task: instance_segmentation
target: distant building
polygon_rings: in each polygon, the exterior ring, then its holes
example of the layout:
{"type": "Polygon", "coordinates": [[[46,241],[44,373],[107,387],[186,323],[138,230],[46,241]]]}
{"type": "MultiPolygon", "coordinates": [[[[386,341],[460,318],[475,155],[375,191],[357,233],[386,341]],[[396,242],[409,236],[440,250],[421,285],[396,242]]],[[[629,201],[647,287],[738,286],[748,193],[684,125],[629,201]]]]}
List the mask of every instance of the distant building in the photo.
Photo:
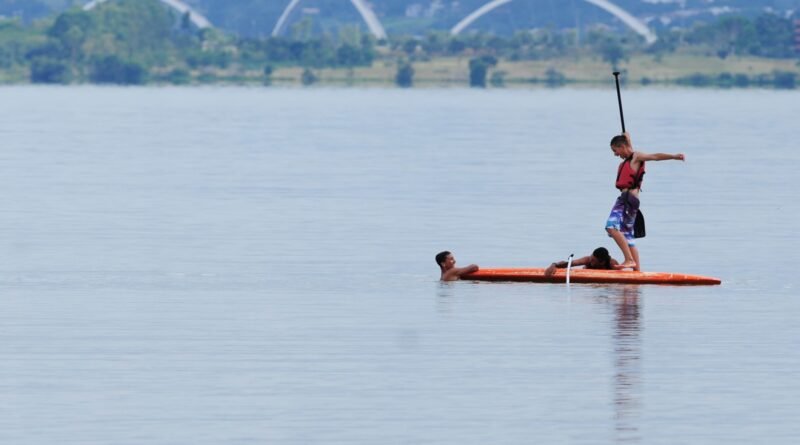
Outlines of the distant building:
{"type": "Polygon", "coordinates": [[[408,18],[417,18],[421,16],[423,9],[423,5],[419,3],[414,3],[407,6],[405,12],[405,16],[408,18]]]}
{"type": "Polygon", "coordinates": [[[442,0],[431,0],[427,7],[421,3],[413,3],[407,6],[405,10],[405,17],[410,18],[418,18],[423,17],[430,18],[436,16],[439,11],[440,11],[446,8],[442,0]]]}
{"type": "Polygon", "coordinates": [[[436,16],[436,15],[440,10],[444,9],[444,6],[441,0],[433,0],[425,13],[425,16],[429,18],[436,16]]]}
{"type": "Polygon", "coordinates": [[[795,48],[796,52],[800,55],[800,20],[795,20],[795,48]]]}

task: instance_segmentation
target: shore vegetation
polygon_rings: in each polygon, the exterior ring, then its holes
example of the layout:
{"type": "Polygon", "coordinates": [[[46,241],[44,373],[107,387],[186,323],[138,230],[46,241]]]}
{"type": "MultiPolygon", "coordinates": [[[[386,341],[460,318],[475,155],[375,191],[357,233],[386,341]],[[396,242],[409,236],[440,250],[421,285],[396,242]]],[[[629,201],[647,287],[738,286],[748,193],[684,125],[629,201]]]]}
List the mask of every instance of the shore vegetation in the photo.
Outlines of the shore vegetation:
{"type": "Polygon", "coordinates": [[[477,32],[455,36],[439,31],[421,35],[393,36],[380,42],[357,26],[340,28],[336,35],[313,33],[314,25],[308,17],[292,25],[288,37],[243,38],[215,29],[195,29],[187,16],[179,16],[156,0],[121,0],[103,3],[89,12],[77,8],[28,24],[15,19],[0,19],[0,83],[80,84],[85,83],[130,85],[159,84],[242,83],[269,85],[367,84],[403,86],[452,85],[493,88],[540,84],[549,87],[607,82],[611,70],[623,71],[626,82],[644,85],[676,85],[729,88],[759,87],[796,88],[800,67],[800,25],[796,20],[767,13],[755,17],[723,16],[710,23],[698,23],[688,29],[662,29],[655,44],[647,45],[640,36],[599,26],[588,29],[536,29],[520,31],[507,37],[477,32]]]}

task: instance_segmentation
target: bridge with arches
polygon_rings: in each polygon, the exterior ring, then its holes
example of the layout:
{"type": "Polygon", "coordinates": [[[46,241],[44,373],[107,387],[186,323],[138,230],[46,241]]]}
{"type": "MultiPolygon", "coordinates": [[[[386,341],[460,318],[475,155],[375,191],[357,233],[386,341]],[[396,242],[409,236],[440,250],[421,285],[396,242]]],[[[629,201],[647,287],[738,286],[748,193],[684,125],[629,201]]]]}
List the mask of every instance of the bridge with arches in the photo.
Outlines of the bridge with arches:
{"type": "MultiPolygon", "coordinates": [[[[582,0],[588,3],[598,7],[619,19],[627,26],[645,39],[649,45],[657,40],[656,35],[641,21],[622,8],[608,0],[582,0]]],[[[512,2],[514,0],[490,0],[457,23],[450,31],[452,35],[457,35],[480,18],[497,8],[512,2]]],[[[380,21],[364,0],[349,0],[358,11],[372,34],[379,39],[386,39],[386,33],[380,21]]],[[[290,0],[276,24],[272,32],[272,36],[278,36],[284,29],[291,14],[303,0],[290,0]]]]}
{"type": "MultiPolygon", "coordinates": [[[[610,1],[606,0],[582,0],[588,3],[594,5],[613,15],[638,34],[642,36],[648,44],[654,43],[657,39],[656,35],[645,24],[623,9],[610,1]]],[[[451,35],[457,35],[481,17],[489,13],[493,10],[499,7],[512,2],[514,0],[492,0],[480,7],[456,24],[451,30],[451,35]]]]}
{"type": "MultiPolygon", "coordinates": [[[[657,38],[654,32],[648,28],[646,24],[609,0],[581,0],[587,3],[600,8],[617,18],[628,27],[643,37],[648,44],[655,42],[657,38]]],[[[387,34],[382,24],[365,0],[341,0],[350,2],[357,10],[372,35],[378,39],[387,39],[387,34]]],[[[494,10],[516,0],[490,0],[457,23],[449,32],[453,35],[457,35],[481,18],[494,10]]],[[[213,27],[209,20],[183,1],[179,0],[160,0],[161,2],[182,14],[188,14],[191,21],[195,26],[201,29],[213,27]]],[[[272,36],[279,36],[285,29],[292,13],[300,4],[303,0],[290,0],[278,19],[272,31],[272,36]]],[[[84,6],[83,10],[90,10],[109,0],[92,0],[84,6]]]]}
{"type": "MultiPolygon", "coordinates": [[[[349,0],[357,10],[361,16],[371,33],[378,39],[385,39],[387,35],[381,23],[367,3],[363,0],[349,0]]],[[[279,36],[285,27],[289,17],[293,10],[300,4],[301,0],[291,0],[279,18],[272,32],[273,37],[279,36]]]]}

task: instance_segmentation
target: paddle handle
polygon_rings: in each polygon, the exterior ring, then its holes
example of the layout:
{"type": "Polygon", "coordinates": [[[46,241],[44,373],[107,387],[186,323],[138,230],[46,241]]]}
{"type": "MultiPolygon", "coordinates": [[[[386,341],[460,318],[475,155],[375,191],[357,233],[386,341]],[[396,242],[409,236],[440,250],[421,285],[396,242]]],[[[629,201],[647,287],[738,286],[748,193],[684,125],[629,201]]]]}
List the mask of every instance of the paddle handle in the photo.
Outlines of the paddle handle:
{"type": "Polygon", "coordinates": [[[623,134],[626,131],[621,96],[620,83],[619,78],[620,72],[615,71],[613,74],[615,78],[616,88],[617,95],[618,99],[619,110],[621,123],[623,134]]]}

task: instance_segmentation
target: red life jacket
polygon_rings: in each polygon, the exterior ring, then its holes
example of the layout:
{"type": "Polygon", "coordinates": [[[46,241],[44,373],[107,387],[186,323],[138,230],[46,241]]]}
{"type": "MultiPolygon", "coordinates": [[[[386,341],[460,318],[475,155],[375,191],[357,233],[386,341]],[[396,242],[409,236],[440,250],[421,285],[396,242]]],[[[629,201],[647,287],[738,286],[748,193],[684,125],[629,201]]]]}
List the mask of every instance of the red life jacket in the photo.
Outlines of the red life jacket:
{"type": "Polygon", "coordinates": [[[645,173],[645,163],[643,160],[637,172],[632,170],[631,166],[632,156],[625,159],[619,166],[617,178],[615,186],[619,189],[628,189],[641,188],[643,177],[645,173]]]}

